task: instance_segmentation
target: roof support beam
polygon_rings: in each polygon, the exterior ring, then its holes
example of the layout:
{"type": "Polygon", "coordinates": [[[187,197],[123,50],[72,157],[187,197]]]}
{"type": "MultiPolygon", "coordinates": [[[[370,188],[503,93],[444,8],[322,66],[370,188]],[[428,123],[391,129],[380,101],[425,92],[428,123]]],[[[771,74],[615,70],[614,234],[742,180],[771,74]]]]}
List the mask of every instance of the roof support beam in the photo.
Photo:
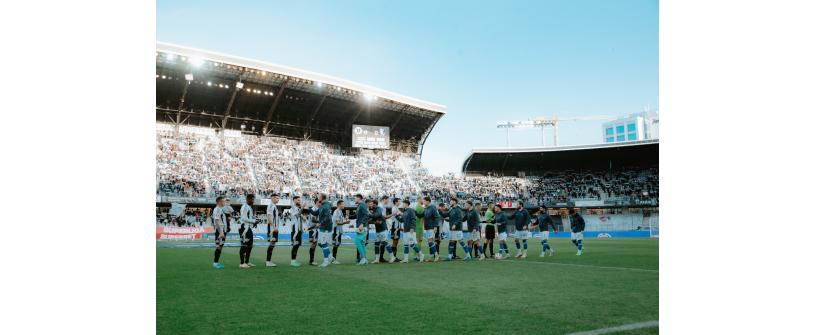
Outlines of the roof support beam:
{"type": "Polygon", "coordinates": [[[289,80],[287,78],[282,84],[280,88],[277,92],[274,100],[267,115],[264,127],[263,126],[262,132],[264,135],[268,135],[269,125],[273,117],[274,113],[282,98],[284,91],[287,86],[289,80]]]}
{"type": "Polygon", "coordinates": [[[307,122],[306,127],[309,130],[311,126],[316,117],[317,114],[325,101],[327,97],[327,95],[323,95],[321,99],[314,110],[311,114],[307,122]]]}
{"type": "Polygon", "coordinates": [[[181,122],[181,110],[183,110],[183,106],[185,101],[186,94],[188,90],[189,84],[190,86],[190,81],[186,81],[180,101],[179,105],[177,109],[178,111],[176,118],[176,124],[180,124],[181,122]]]}
{"type": "Polygon", "coordinates": [[[511,155],[510,153],[507,153],[504,159],[500,170],[503,176],[505,175],[505,171],[504,170],[507,163],[508,159],[511,155]]]}
{"type": "Polygon", "coordinates": [[[239,90],[237,86],[237,82],[241,82],[242,76],[243,76],[243,72],[241,72],[236,83],[233,86],[233,91],[229,102],[225,111],[222,123],[222,127],[220,128],[224,129],[232,109],[232,107],[236,98],[236,96],[239,90]]]}
{"type": "Polygon", "coordinates": [[[366,105],[368,106],[359,106],[358,110],[350,120],[351,120],[345,128],[349,128],[350,127],[356,122],[358,118],[365,109],[369,110],[370,112],[370,105],[366,105]]]}

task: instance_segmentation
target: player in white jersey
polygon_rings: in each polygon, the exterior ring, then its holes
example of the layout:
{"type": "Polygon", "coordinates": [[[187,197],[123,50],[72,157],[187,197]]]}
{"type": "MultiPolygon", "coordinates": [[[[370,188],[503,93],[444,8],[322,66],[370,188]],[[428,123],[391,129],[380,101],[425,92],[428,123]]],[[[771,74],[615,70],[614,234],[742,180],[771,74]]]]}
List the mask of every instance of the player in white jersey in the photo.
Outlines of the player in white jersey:
{"type": "Polygon", "coordinates": [[[343,200],[338,200],[334,211],[332,215],[332,220],[334,225],[332,235],[332,242],[333,246],[332,255],[333,260],[332,264],[341,264],[337,259],[337,255],[338,249],[341,244],[342,236],[343,233],[342,228],[343,225],[350,223],[351,220],[347,218],[346,212],[344,215],[345,206],[343,200]]]}
{"type": "Polygon", "coordinates": [[[222,208],[224,205],[224,197],[218,197],[216,200],[216,206],[212,213],[212,218],[215,231],[215,248],[213,264],[213,268],[218,269],[223,269],[224,267],[219,261],[224,244],[225,238],[225,234],[226,216],[222,208]]]}
{"type": "Polygon", "coordinates": [[[255,217],[253,208],[254,198],[253,194],[246,195],[246,203],[241,207],[240,216],[240,222],[241,226],[240,230],[241,242],[241,250],[239,253],[241,260],[240,268],[245,268],[254,267],[255,265],[250,262],[251,251],[253,246],[253,233],[252,228],[256,228],[257,221],[255,217]]]}
{"type": "Polygon", "coordinates": [[[288,211],[288,215],[291,226],[290,236],[291,246],[291,256],[290,265],[294,267],[299,267],[301,264],[297,261],[297,257],[299,248],[302,244],[302,235],[304,230],[307,226],[308,215],[306,210],[303,207],[300,196],[293,196],[293,205],[288,211]]]}
{"type": "Polygon", "coordinates": [[[280,213],[276,204],[279,202],[279,194],[272,194],[271,199],[271,203],[267,207],[267,235],[269,239],[269,246],[267,250],[266,261],[266,267],[274,267],[277,265],[271,261],[274,248],[278,240],[278,233],[280,213]]]}
{"type": "MultiPolygon", "coordinates": [[[[402,223],[397,220],[396,217],[397,215],[401,215],[401,202],[399,198],[394,198],[391,207],[391,212],[390,217],[388,220],[389,227],[392,243],[392,248],[395,254],[398,250],[398,244],[401,237],[402,230],[402,223]]],[[[401,261],[397,256],[394,262],[399,262],[401,261]]]]}

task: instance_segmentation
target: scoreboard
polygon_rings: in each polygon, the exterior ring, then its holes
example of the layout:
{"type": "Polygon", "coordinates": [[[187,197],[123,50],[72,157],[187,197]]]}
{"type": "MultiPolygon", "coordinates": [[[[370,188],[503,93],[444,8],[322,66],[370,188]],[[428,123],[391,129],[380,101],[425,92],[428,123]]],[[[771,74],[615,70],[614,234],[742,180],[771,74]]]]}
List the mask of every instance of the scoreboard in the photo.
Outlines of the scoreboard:
{"type": "Polygon", "coordinates": [[[354,125],[353,125],[352,128],[352,147],[375,149],[389,149],[390,142],[389,137],[389,127],[385,126],[354,125]]]}

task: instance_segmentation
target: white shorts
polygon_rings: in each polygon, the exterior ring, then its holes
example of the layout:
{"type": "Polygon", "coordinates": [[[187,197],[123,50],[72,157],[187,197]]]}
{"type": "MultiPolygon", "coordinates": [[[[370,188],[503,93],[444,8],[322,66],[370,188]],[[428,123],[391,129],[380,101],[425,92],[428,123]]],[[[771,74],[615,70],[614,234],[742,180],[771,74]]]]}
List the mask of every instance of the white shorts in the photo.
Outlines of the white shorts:
{"type": "Polygon", "coordinates": [[[423,231],[423,235],[425,239],[435,239],[435,231],[432,229],[426,229],[423,231]]]}
{"type": "Polygon", "coordinates": [[[385,230],[386,231],[378,232],[376,233],[375,242],[385,242],[390,240],[389,237],[390,236],[389,231],[385,230]]]}
{"type": "Polygon", "coordinates": [[[462,241],[463,239],[463,232],[461,231],[450,231],[450,238],[448,239],[455,241],[462,241]]]}
{"type": "Polygon", "coordinates": [[[471,241],[480,241],[481,239],[481,235],[480,231],[474,231],[476,232],[472,232],[468,233],[468,240],[471,241]]]}
{"type": "Polygon", "coordinates": [[[333,242],[332,237],[332,232],[330,231],[319,231],[317,234],[317,238],[318,244],[330,244],[333,242]]]}
{"type": "Polygon", "coordinates": [[[417,242],[416,232],[403,232],[403,240],[404,240],[403,244],[406,245],[416,244],[417,242]]]}
{"type": "Polygon", "coordinates": [[[518,239],[529,239],[531,234],[530,235],[530,231],[526,230],[517,230],[514,237],[518,239]]]}
{"type": "Polygon", "coordinates": [[[541,231],[539,236],[541,240],[548,240],[549,238],[549,231],[541,231]]]}
{"type": "Polygon", "coordinates": [[[574,240],[582,240],[583,238],[583,232],[572,232],[571,235],[571,239],[574,240]]]}
{"type": "Polygon", "coordinates": [[[499,241],[506,241],[507,237],[507,233],[505,232],[499,232],[498,235],[499,241]]]}

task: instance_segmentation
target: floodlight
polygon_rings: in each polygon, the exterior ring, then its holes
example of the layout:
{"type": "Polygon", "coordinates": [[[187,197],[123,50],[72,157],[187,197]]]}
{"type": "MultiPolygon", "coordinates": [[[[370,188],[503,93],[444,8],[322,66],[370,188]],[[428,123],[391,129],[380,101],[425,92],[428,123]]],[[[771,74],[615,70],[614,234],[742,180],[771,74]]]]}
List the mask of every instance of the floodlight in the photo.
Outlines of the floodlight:
{"type": "Polygon", "coordinates": [[[246,128],[246,125],[245,124],[241,124],[241,126],[240,126],[242,130],[246,128]]]}
{"type": "Polygon", "coordinates": [[[244,86],[242,82],[238,82],[237,81],[236,86],[238,89],[242,89],[243,87],[244,86]]]}
{"type": "Polygon", "coordinates": [[[164,75],[161,76],[162,79],[166,79],[166,76],[164,75]]]}
{"type": "Polygon", "coordinates": [[[322,88],[323,87],[323,83],[321,82],[316,82],[316,86],[319,88],[322,88]]]}
{"type": "Polygon", "coordinates": [[[168,61],[172,61],[174,60],[176,56],[173,54],[168,53],[167,55],[166,53],[166,58],[168,61]]]}
{"type": "Polygon", "coordinates": [[[373,95],[366,93],[363,96],[366,101],[370,102],[376,99],[377,98],[373,95]]]}
{"type": "Polygon", "coordinates": [[[189,74],[185,74],[185,79],[188,81],[193,81],[194,79],[194,77],[192,73],[187,73],[189,74]]]}
{"type": "Polygon", "coordinates": [[[212,86],[212,84],[209,80],[207,83],[207,86],[212,86]]]}
{"type": "Polygon", "coordinates": [[[198,58],[192,58],[188,61],[194,66],[197,67],[201,66],[204,62],[202,59],[198,58]]]}

